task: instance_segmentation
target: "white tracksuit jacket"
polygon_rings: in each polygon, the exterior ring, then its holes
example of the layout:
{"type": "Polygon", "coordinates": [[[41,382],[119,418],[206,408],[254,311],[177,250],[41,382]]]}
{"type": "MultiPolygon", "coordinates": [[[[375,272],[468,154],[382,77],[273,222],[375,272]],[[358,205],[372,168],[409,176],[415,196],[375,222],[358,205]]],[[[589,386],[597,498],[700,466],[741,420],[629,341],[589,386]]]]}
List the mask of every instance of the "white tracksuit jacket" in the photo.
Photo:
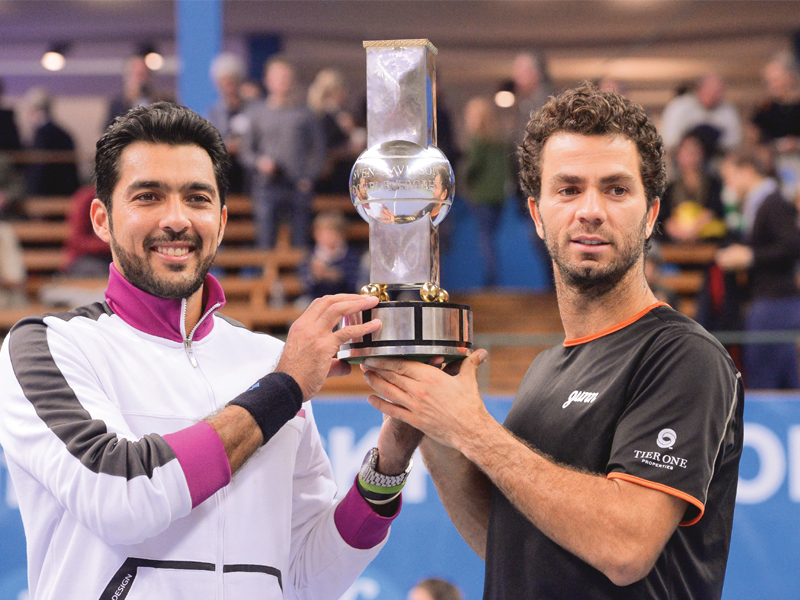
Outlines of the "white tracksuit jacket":
{"type": "Polygon", "coordinates": [[[309,402],[230,479],[230,468],[219,437],[209,425],[197,421],[219,409],[276,366],[283,343],[248,330],[214,313],[225,302],[219,283],[210,276],[206,281],[206,315],[190,335],[183,333],[182,302],[155,298],[133,287],[112,267],[105,303],[21,321],[6,338],[0,353],[0,440],[19,501],[28,547],[29,590],[32,600],[94,599],[336,599],[347,589],[384,544],[391,520],[377,516],[354,488],[338,503],[329,462],[322,448],[309,402]]]}

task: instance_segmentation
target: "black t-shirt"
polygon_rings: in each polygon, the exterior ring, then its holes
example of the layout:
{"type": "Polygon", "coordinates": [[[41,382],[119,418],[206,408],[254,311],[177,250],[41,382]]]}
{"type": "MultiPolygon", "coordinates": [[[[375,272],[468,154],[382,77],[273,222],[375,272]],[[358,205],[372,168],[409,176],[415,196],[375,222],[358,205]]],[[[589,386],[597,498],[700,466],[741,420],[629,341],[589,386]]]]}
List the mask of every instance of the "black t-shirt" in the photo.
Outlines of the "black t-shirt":
{"type": "Polygon", "coordinates": [[[754,260],[748,272],[748,291],[752,299],[795,297],[799,293],[795,275],[795,268],[800,256],[800,231],[796,225],[797,219],[797,211],[794,205],[786,201],[779,193],[775,192],[764,199],[756,214],[751,232],[745,241],[753,250],[754,260]]]}
{"type": "Polygon", "coordinates": [[[610,599],[712,600],[720,598],[729,547],[743,433],[743,390],[740,376],[725,349],[694,321],[660,303],[624,322],[588,338],[579,339],[541,353],[527,372],[504,425],[513,433],[560,464],[653,488],[686,500],[689,506],[680,526],[667,543],[653,570],[643,579],[625,588],[614,585],[606,576],[548,538],[513,507],[501,492],[493,488],[487,545],[485,599],[583,600],[610,599]]]}
{"type": "Polygon", "coordinates": [[[753,118],[753,122],[760,131],[762,142],[767,142],[787,136],[800,136],[800,103],[780,103],[771,101],[758,109],[753,118]]]}

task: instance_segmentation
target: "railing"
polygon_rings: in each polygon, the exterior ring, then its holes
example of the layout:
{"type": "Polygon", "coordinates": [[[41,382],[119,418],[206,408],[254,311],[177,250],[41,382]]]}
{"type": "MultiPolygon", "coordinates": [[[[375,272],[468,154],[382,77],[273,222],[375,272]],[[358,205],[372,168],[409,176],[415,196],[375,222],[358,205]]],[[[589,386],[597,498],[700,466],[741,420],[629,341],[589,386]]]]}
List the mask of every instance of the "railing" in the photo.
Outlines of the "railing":
{"type": "Polygon", "coordinates": [[[74,163],[77,159],[77,155],[75,151],[67,150],[19,150],[15,151],[3,151],[1,154],[7,158],[9,162],[16,164],[53,164],[74,163]]]}

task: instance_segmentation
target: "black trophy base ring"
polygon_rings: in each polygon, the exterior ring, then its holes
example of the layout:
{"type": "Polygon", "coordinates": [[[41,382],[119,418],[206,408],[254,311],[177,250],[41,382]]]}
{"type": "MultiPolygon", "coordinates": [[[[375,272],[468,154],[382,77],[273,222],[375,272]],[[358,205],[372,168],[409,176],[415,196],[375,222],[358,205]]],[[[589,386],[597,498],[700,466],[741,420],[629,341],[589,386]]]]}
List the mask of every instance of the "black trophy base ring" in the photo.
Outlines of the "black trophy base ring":
{"type": "Polygon", "coordinates": [[[426,362],[435,357],[442,357],[447,362],[463,359],[472,352],[473,327],[471,310],[467,305],[451,303],[412,301],[379,302],[374,308],[345,317],[341,326],[355,325],[379,318],[383,326],[378,332],[354,339],[350,342],[341,346],[336,358],[356,364],[369,357],[402,357],[426,362]]]}

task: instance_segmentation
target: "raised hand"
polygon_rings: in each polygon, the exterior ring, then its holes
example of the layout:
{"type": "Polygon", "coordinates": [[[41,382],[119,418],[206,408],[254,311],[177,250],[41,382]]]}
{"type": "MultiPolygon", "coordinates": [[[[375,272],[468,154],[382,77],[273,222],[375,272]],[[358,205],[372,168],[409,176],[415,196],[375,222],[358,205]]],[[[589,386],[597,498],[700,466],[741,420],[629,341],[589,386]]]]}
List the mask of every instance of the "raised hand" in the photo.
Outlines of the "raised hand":
{"type": "Polygon", "coordinates": [[[486,410],[479,392],[476,375],[478,366],[487,359],[486,350],[478,350],[459,364],[457,375],[453,376],[433,366],[402,359],[380,359],[370,358],[365,361],[365,378],[376,393],[368,398],[369,403],[393,419],[398,419],[443,444],[455,448],[476,433],[485,418],[492,419],[486,410]]]}
{"type": "Polygon", "coordinates": [[[291,375],[302,389],[304,402],[317,394],[328,376],[345,375],[350,372],[350,365],[334,358],[341,344],[379,330],[381,326],[380,321],[374,320],[358,325],[352,325],[333,331],[343,317],[374,307],[379,302],[377,298],[351,294],[340,294],[316,299],[294,323],[290,328],[286,343],[276,370],[291,375]]]}

